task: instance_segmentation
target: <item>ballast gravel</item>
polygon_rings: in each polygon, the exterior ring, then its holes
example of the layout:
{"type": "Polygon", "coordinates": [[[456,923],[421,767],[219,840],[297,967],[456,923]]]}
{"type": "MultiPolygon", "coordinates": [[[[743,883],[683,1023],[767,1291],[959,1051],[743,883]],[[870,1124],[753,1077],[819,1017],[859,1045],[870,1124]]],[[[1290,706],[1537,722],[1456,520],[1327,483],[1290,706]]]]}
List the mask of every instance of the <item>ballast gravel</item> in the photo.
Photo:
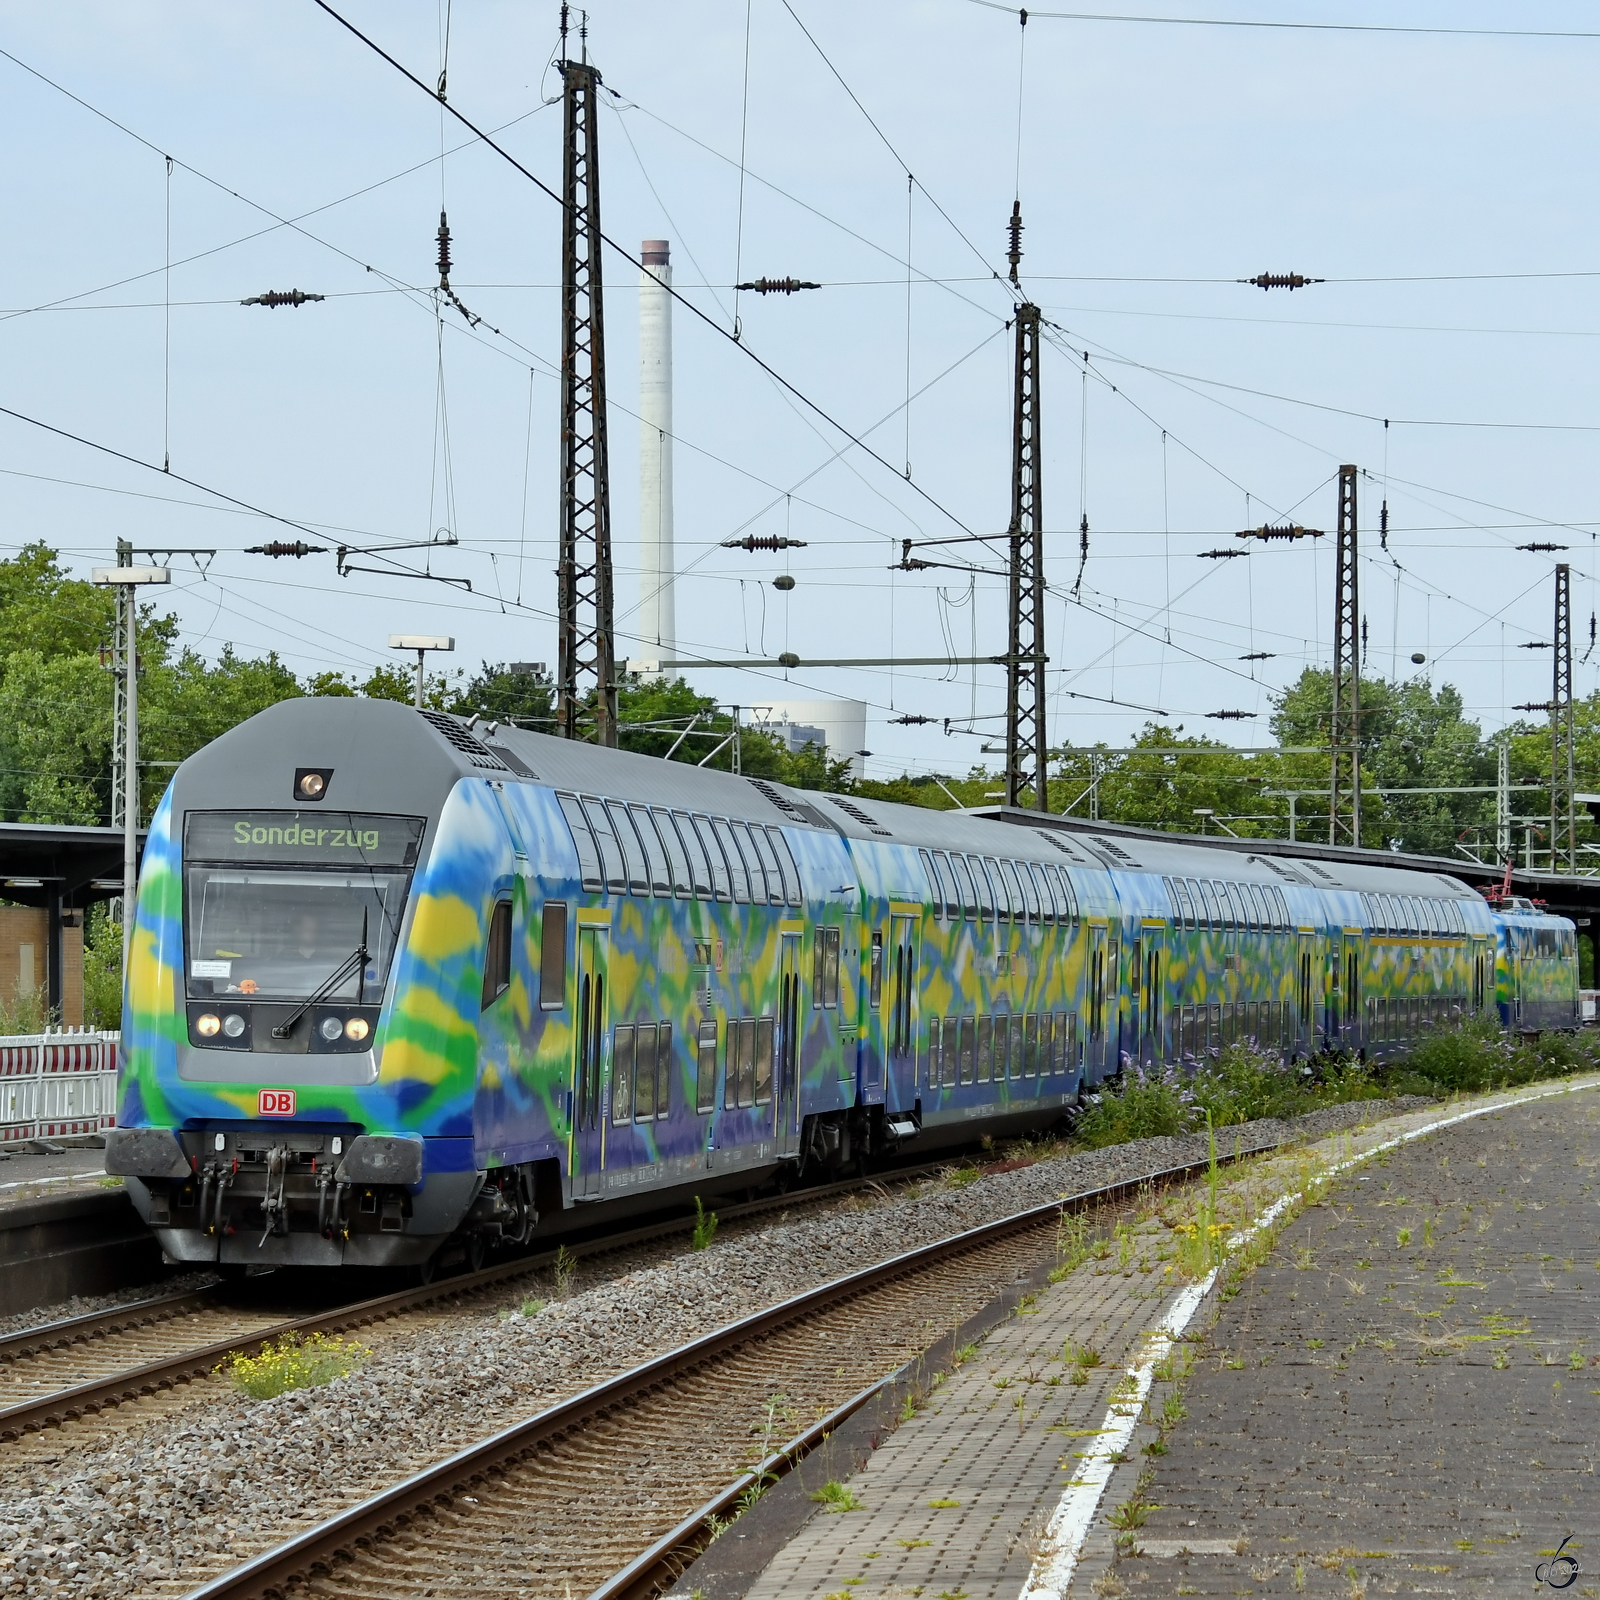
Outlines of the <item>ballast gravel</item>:
{"type": "MultiPolygon", "coordinates": [[[[0,1596],[177,1594],[389,1483],[591,1384],[769,1304],[911,1248],[1070,1194],[1205,1157],[1204,1137],[1157,1138],[1060,1156],[958,1185],[932,1180],[795,1211],[724,1236],[701,1253],[678,1245],[581,1261],[566,1297],[525,1316],[516,1307],[524,1294],[550,1294],[549,1280],[509,1288],[501,1314],[474,1309],[375,1339],[372,1357],[342,1380],[260,1401],[229,1390],[147,1427],[72,1444],[57,1457],[0,1461],[0,1596]]],[[[1428,1103],[1409,1098],[1332,1106],[1291,1122],[1265,1121],[1227,1130],[1227,1146],[1309,1139],[1428,1103]]]]}
{"type": "Polygon", "coordinates": [[[81,1295],[0,1318],[0,1337],[8,1337],[49,1323],[121,1308],[166,1295],[193,1292],[219,1281],[217,1273],[209,1271],[196,1271],[168,1277],[157,1282],[133,1286],[99,1295],[81,1295]]]}

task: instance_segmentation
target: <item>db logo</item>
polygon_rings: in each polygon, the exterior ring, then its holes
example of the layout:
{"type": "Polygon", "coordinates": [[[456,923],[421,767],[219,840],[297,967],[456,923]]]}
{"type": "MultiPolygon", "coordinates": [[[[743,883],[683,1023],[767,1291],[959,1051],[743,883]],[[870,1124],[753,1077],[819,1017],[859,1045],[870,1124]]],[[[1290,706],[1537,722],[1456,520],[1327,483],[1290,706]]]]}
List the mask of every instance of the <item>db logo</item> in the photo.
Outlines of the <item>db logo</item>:
{"type": "Polygon", "coordinates": [[[262,1089],[258,1095],[258,1114],[262,1116],[294,1116],[296,1108],[296,1092],[291,1089],[262,1089]]]}

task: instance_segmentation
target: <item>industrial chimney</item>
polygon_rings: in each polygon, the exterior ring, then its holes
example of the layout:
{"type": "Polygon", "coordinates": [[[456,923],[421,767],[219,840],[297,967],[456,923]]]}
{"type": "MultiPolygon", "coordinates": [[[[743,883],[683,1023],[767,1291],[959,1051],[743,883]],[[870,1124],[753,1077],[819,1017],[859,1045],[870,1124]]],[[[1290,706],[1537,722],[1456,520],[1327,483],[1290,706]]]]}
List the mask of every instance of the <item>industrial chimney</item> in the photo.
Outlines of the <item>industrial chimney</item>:
{"type": "Polygon", "coordinates": [[[668,240],[644,240],[641,247],[640,318],[641,382],[640,506],[641,528],[641,632],[644,642],[642,654],[657,661],[676,658],[673,527],[671,275],[668,240]]]}

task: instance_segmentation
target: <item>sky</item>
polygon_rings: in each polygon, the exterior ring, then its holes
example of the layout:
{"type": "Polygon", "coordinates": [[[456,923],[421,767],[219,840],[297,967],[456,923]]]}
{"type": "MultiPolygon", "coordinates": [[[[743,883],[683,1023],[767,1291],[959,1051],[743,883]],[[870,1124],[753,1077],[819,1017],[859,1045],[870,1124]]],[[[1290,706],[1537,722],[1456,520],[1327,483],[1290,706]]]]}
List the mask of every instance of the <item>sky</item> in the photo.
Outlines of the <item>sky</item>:
{"type": "MultiPolygon", "coordinates": [[[[1124,745],[1150,719],[1242,746],[1268,743],[1273,694],[1331,655],[1337,468],[1356,464],[1367,671],[1455,684],[1487,731],[1550,694],[1551,638],[1555,561],[1571,563],[1576,655],[1588,652],[1596,586],[1600,227],[1592,166],[1600,40],[1218,26],[1253,21],[1583,32],[1595,14],[1577,3],[1098,5],[1202,23],[1082,20],[961,0],[846,5],[839,0],[594,0],[586,45],[607,89],[599,136],[603,227],[624,248],[667,237],[673,257],[679,654],[710,658],[992,656],[1007,648],[1002,545],[965,542],[922,551],[950,569],[896,571],[903,541],[1003,534],[1009,515],[1013,293],[1002,277],[1012,201],[1023,207],[1022,288],[1047,321],[1042,396],[1050,743],[1124,745]],[[734,296],[732,284],[762,274],[824,285],[793,297],[734,296]],[[1271,522],[1325,530],[1293,544],[1247,545],[1235,533],[1271,522]],[[781,555],[722,548],[750,532],[806,541],[781,555]],[[1265,270],[1326,280],[1289,292],[1239,282],[1265,270]]],[[[123,539],[173,553],[167,604],[201,651],[276,652],[296,671],[370,672],[392,632],[453,635],[453,667],[555,659],[560,207],[314,2],[0,4],[0,101],[8,243],[0,284],[0,554],[44,538],[84,576],[123,539]],[[479,324],[432,296],[440,207],[449,212],[456,292],[479,324]],[[298,561],[244,553],[262,540],[301,538],[330,547],[298,561]],[[327,298],[295,308],[242,307],[243,298],[295,287],[327,298]]],[[[334,9],[485,130],[546,186],[560,189],[558,6],[491,0],[345,0],[334,9]]],[[[871,776],[997,766],[1005,697],[1001,668],[801,669],[691,671],[696,688],[747,708],[834,695],[867,701],[871,776]]],[[[618,632],[626,655],[654,655],[639,629],[637,267],[610,252],[604,270],[618,632]]],[[[1577,667],[1577,692],[1600,688],[1599,648],[1577,667]]]]}

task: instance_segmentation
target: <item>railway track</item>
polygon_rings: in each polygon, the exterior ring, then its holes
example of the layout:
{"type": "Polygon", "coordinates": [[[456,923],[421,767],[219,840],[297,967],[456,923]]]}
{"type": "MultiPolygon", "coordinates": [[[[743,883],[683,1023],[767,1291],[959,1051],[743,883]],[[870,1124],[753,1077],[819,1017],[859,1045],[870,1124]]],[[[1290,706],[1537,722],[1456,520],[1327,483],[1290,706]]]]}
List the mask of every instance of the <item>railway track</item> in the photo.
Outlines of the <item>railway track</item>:
{"type": "MultiPolygon", "coordinates": [[[[541,1250],[420,1286],[319,1310],[309,1315],[291,1311],[280,1294],[277,1303],[239,1304],[238,1286],[215,1285],[47,1324],[0,1339],[0,1441],[81,1418],[207,1375],[231,1353],[256,1354],[265,1342],[290,1334],[337,1334],[371,1326],[446,1300],[469,1300],[497,1293],[506,1282],[553,1266],[562,1247],[576,1258],[592,1257],[691,1231],[693,1216],[619,1230],[613,1228],[577,1235],[554,1250],[541,1250]]],[[[944,1161],[721,1207],[723,1224],[835,1199],[874,1184],[907,1182],[950,1165],[944,1161]]],[[[278,1276],[272,1273],[249,1281],[264,1287],[278,1276]]]]}
{"type": "Polygon", "coordinates": [[[321,1600],[391,1600],[515,1592],[559,1599],[640,1600],[669,1585],[743,1495],[773,1481],[933,1344],[1046,1259],[1062,1213],[1114,1205],[1147,1186],[1182,1181],[1206,1167],[1198,1162],[1156,1171],[1051,1202],[911,1251],[797,1296],[646,1362],[471,1446],[192,1591],[187,1600],[276,1600],[291,1593],[321,1600]]]}

